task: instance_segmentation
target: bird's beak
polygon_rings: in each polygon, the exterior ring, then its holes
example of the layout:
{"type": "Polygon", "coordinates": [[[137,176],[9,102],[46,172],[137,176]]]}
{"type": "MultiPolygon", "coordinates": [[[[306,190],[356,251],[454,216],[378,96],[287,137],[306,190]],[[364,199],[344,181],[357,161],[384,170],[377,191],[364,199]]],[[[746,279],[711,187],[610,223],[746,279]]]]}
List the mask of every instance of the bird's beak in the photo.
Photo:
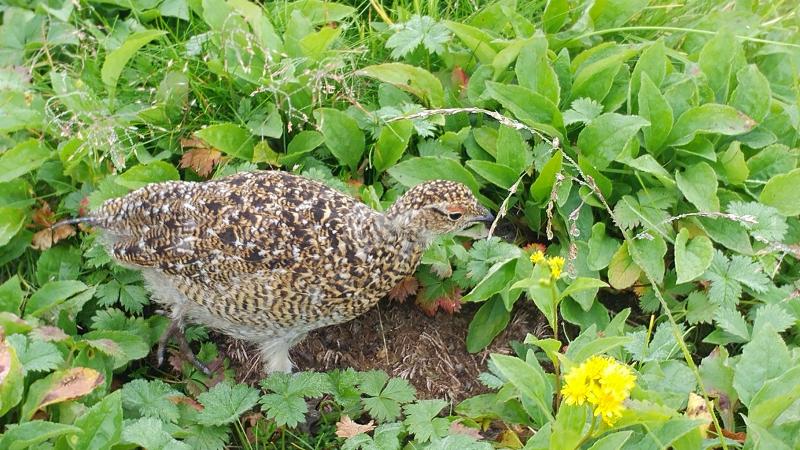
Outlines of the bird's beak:
{"type": "Polygon", "coordinates": [[[495,219],[495,217],[492,213],[487,210],[486,214],[479,216],[475,217],[472,221],[473,222],[482,222],[488,225],[492,223],[495,219]]]}

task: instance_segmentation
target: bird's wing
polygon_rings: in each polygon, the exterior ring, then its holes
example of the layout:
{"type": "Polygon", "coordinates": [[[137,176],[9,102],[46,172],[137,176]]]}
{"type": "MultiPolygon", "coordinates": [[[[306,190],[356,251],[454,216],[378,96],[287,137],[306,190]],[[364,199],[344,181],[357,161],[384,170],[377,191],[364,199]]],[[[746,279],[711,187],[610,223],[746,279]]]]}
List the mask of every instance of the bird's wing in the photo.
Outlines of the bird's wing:
{"type": "Polygon", "coordinates": [[[374,212],[367,206],[318,182],[278,171],[264,171],[238,174],[219,180],[202,183],[172,182],[150,185],[121,198],[109,201],[94,214],[97,224],[109,233],[113,256],[124,264],[156,268],[167,273],[186,277],[201,278],[273,271],[292,271],[301,266],[330,264],[336,254],[345,256],[358,250],[347,247],[357,239],[355,223],[365,220],[374,212]]]}

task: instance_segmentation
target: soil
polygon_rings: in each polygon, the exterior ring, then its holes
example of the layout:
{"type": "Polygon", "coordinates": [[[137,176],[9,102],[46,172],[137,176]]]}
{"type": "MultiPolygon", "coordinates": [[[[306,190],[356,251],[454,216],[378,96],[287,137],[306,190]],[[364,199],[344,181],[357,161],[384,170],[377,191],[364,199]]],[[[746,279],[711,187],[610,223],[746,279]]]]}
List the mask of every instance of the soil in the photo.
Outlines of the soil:
{"type": "MultiPolygon", "coordinates": [[[[410,302],[402,303],[385,299],[369,312],[347,323],[314,331],[290,352],[297,369],[321,371],[351,367],[357,371],[382,370],[391,375],[406,379],[416,387],[419,398],[441,398],[455,402],[488,391],[477,378],[486,368],[486,362],[491,353],[511,353],[510,341],[523,341],[528,333],[541,337],[549,332],[544,319],[528,302],[519,301],[508,326],[486,350],[473,354],[468,352],[465,345],[468,326],[479,305],[467,304],[458,312],[453,315],[438,313],[433,317],[428,316],[410,302]]],[[[225,341],[220,347],[233,364],[240,381],[255,383],[262,377],[260,370],[261,363],[254,357],[257,353],[241,342],[218,335],[218,341],[225,341]]]]}

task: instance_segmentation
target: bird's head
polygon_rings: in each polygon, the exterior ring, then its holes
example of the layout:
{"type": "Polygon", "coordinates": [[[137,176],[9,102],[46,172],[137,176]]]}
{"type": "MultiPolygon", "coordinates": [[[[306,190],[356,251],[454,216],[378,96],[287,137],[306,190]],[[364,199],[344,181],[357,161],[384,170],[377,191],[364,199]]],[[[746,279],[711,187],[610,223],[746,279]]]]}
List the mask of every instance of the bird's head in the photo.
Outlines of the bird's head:
{"type": "Polygon", "coordinates": [[[408,231],[417,232],[424,236],[431,238],[439,235],[464,229],[478,222],[490,223],[495,218],[488,209],[480,204],[468,187],[458,182],[442,180],[435,180],[422,183],[410,189],[387,211],[387,217],[401,227],[408,231]]]}

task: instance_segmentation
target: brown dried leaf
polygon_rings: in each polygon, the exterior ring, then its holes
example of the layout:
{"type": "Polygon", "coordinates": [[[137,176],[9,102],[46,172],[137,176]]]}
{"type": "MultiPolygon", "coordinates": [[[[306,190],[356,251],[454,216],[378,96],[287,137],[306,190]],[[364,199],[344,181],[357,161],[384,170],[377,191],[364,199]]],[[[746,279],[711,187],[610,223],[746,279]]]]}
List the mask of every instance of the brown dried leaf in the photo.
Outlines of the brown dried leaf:
{"type": "Polygon", "coordinates": [[[41,340],[45,341],[56,342],[64,340],[69,337],[61,328],[50,326],[45,325],[35,329],[30,333],[37,337],[41,340]]]}
{"type": "Polygon", "coordinates": [[[75,228],[71,225],[66,224],[53,228],[46,228],[35,233],[32,239],[31,246],[33,248],[41,251],[49,249],[52,245],[64,239],[66,239],[76,234],[75,228]]]}
{"type": "Polygon", "coordinates": [[[185,404],[199,412],[204,409],[200,403],[193,399],[189,397],[182,395],[175,395],[167,397],[169,401],[176,405],[185,404]]]}
{"type": "Polygon", "coordinates": [[[75,367],[65,371],[61,377],[55,380],[49,391],[44,396],[36,409],[40,409],[49,405],[77,398],[85,395],[104,382],[104,376],[94,369],[81,367],[75,367]]]}
{"type": "Polygon", "coordinates": [[[32,216],[32,220],[34,224],[38,225],[39,227],[46,228],[50,226],[55,223],[54,215],[49,204],[45,202],[41,202],[41,207],[35,210],[32,216]]]}
{"type": "Polygon", "coordinates": [[[478,429],[472,428],[464,425],[459,422],[453,422],[451,425],[449,430],[451,434],[462,434],[470,436],[478,440],[484,439],[483,437],[478,429]]]}
{"type": "Polygon", "coordinates": [[[709,427],[713,420],[707,406],[706,402],[704,398],[690,391],[686,410],[685,414],[688,418],[702,420],[703,422],[699,427],[702,435],[705,439],[709,427]]]}
{"type": "MultiPolygon", "coordinates": [[[[215,165],[219,163],[222,155],[220,151],[212,148],[196,146],[182,155],[180,163],[180,168],[191,168],[199,175],[203,177],[210,175],[215,165]]],[[[190,140],[182,140],[182,144],[186,141],[190,140]]],[[[197,141],[193,139],[192,141],[197,141]]]]}
{"type": "Polygon", "coordinates": [[[375,429],[374,421],[371,420],[368,424],[359,424],[355,422],[347,415],[343,415],[336,424],[336,435],[341,438],[349,438],[362,433],[367,433],[375,429]]]}
{"type": "Polygon", "coordinates": [[[439,298],[437,301],[438,307],[445,311],[445,312],[449,314],[453,314],[460,311],[462,305],[461,298],[461,290],[457,288],[454,291],[452,295],[444,297],[439,298]]]}
{"type": "Polygon", "coordinates": [[[402,303],[409,297],[417,292],[419,288],[419,284],[417,280],[414,276],[408,276],[403,279],[394,287],[389,291],[388,295],[389,299],[402,303]]]}

